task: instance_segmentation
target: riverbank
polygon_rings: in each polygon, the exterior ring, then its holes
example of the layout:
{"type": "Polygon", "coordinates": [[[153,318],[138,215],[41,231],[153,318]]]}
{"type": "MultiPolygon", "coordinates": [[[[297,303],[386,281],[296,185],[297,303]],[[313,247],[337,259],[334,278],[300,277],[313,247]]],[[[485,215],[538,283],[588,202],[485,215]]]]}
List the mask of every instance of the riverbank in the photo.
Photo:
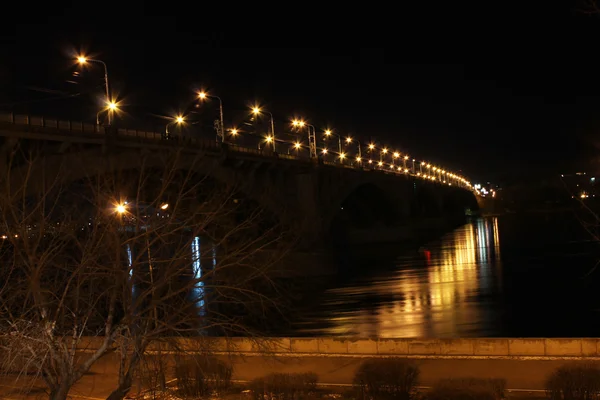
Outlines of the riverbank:
{"type": "MultiPolygon", "coordinates": [[[[255,340],[240,338],[228,340],[216,338],[212,339],[177,339],[179,351],[175,353],[166,351],[163,342],[159,356],[157,346],[152,347],[150,357],[155,354],[167,363],[173,363],[173,359],[186,355],[198,354],[204,356],[207,351],[233,367],[232,378],[242,389],[246,383],[273,373],[316,373],[320,387],[339,392],[351,389],[356,371],[364,361],[381,358],[399,357],[415,363],[420,371],[419,385],[424,391],[433,386],[440,380],[450,378],[458,379],[471,378],[486,379],[493,378],[506,380],[506,388],[510,398],[528,398],[543,397],[545,393],[545,382],[549,375],[559,367],[568,364],[581,364],[599,360],[599,339],[592,338],[582,339],[520,339],[516,338],[494,339],[453,339],[449,340],[395,339],[378,339],[284,338],[255,340]]],[[[112,353],[99,360],[73,389],[73,398],[85,398],[89,400],[104,399],[116,385],[119,364],[117,355],[112,353]]],[[[42,395],[43,382],[33,378],[21,376],[18,380],[5,377],[0,384],[4,388],[0,393],[3,399],[34,399],[42,395]],[[20,388],[30,386],[34,391],[27,396],[20,395],[20,388]]],[[[82,356],[95,350],[97,339],[91,338],[81,343],[82,356]]],[[[168,372],[168,380],[173,379],[172,372],[168,372]]]]}

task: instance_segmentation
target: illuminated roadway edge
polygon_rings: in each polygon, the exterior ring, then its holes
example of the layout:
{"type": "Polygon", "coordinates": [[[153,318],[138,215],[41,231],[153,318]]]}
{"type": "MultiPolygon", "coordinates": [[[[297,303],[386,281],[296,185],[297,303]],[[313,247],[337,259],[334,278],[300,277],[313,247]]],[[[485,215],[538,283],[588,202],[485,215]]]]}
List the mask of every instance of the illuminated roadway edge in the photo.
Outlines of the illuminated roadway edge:
{"type": "MultiPolygon", "coordinates": [[[[57,119],[8,113],[0,113],[0,127],[9,127],[9,129],[0,129],[0,136],[29,138],[34,139],[48,139],[53,138],[60,141],[74,141],[73,133],[78,133],[77,137],[78,141],[100,144],[105,139],[98,136],[105,134],[98,125],[76,121],[57,120],[57,119]],[[10,128],[26,133],[19,135],[10,128]]],[[[162,133],[119,128],[115,130],[118,139],[124,139],[128,138],[153,142],[165,142],[162,133]]],[[[442,177],[440,173],[433,172],[433,176],[417,173],[416,168],[407,168],[408,172],[390,171],[381,167],[370,168],[360,167],[359,169],[366,171],[378,171],[386,173],[391,173],[398,176],[410,176],[425,180],[431,179],[436,184],[447,184],[441,181],[442,177]]],[[[471,191],[477,195],[484,197],[486,193],[482,193],[477,187],[471,185],[467,179],[447,172],[453,176],[447,179],[450,186],[453,181],[456,186],[471,191]]],[[[268,152],[263,152],[233,144],[227,143],[233,152],[246,153],[254,153],[268,158],[268,152]]],[[[300,157],[278,153],[277,158],[304,161],[309,158],[300,157]]],[[[324,162],[324,164],[346,168],[356,168],[349,165],[342,165],[332,162],[324,162]]],[[[212,142],[212,146],[206,147],[218,148],[214,141],[203,139],[198,141],[206,144],[212,142]]],[[[443,171],[440,167],[437,171],[443,171]]],[[[437,170],[434,165],[433,171],[437,170]]]]}

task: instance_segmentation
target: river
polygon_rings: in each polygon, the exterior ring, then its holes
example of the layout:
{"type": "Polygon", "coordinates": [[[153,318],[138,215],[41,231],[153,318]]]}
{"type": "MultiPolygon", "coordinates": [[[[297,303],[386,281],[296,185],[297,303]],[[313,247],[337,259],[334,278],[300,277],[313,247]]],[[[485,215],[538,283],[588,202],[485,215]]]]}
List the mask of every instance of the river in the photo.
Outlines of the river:
{"type": "Polygon", "coordinates": [[[305,296],[307,306],[293,316],[288,334],[298,336],[348,336],[393,338],[410,337],[584,337],[600,335],[600,268],[594,269],[600,257],[600,248],[576,219],[564,214],[542,214],[538,215],[511,215],[475,219],[440,238],[417,249],[386,249],[387,259],[376,246],[369,249],[376,257],[363,257],[350,260],[347,265],[340,265],[340,272],[325,289],[305,296]]]}

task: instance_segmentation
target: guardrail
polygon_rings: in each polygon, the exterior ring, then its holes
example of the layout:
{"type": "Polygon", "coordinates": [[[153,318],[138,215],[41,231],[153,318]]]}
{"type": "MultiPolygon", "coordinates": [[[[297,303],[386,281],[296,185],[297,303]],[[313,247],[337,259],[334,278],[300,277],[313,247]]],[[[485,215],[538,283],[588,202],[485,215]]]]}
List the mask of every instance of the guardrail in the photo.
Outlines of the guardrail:
{"type": "MultiPolygon", "coordinates": [[[[4,123],[29,131],[35,131],[42,130],[46,133],[53,134],[65,133],[70,134],[74,133],[101,137],[99,136],[109,133],[115,134],[121,140],[134,139],[170,145],[184,144],[193,146],[198,149],[221,151],[222,146],[215,141],[191,136],[172,136],[167,140],[164,133],[121,128],[110,130],[112,128],[105,128],[96,124],[55,119],[9,113],[0,113],[0,126],[4,123]]],[[[270,158],[292,160],[304,162],[311,161],[310,158],[287,154],[272,152],[268,147],[261,150],[246,147],[231,143],[226,143],[227,150],[234,153],[249,154],[270,158]]],[[[407,177],[418,177],[415,171],[399,172],[395,170],[379,169],[360,164],[345,164],[319,159],[320,164],[336,167],[365,171],[376,171],[381,173],[407,177]]],[[[458,184],[458,188],[469,189],[458,184]]],[[[430,182],[436,184],[441,184],[441,182],[430,182]]]]}

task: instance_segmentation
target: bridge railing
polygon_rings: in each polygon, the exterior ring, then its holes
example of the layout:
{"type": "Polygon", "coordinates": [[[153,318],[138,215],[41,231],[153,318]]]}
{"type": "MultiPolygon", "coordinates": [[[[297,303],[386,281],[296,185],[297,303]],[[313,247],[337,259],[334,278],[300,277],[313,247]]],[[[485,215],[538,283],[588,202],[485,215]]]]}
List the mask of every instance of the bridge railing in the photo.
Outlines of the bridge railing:
{"type": "Polygon", "coordinates": [[[0,122],[9,123],[16,125],[53,129],[57,131],[65,131],[85,133],[99,133],[97,125],[89,123],[78,122],[66,120],[51,119],[47,118],[9,113],[0,113],[0,122]]]}
{"type": "MultiPolygon", "coordinates": [[[[166,140],[164,133],[121,128],[112,131],[108,128],[91,123],[80,122],[17,114],[4,112],[0,112],[0,126],[10,124],[13,129],[28,131],[43,130],[44,133],[61,133],[91,135],[104,135],[109,132],[118,136],[120,140],[130,139],[140,141],[150,141],[159,143],[166,146],[183,144],[192,146],[198,149],[220,151],[224,147],[231,152],[245,154],[251,154],[263,157],[283,159],[307,162],[312,160],[308,158],[296,155],[273,152],[270,147],[266,146],[261,149],[245,147],[232,143],[228,143],[224,145],[218,143],[214,140],[189,136],[174,136],[166,140]]],[[[420,177],[415,171],[403,172],[373,167],[366,164],[343,164],[333,161],[319,160],[319,163],[339,168],[345,168],[366,171],[374,171],[382,173],[408,177],[420,177]]],[[[471,189],[456,181],[457,186],[469,190],[471,189]]]]}

